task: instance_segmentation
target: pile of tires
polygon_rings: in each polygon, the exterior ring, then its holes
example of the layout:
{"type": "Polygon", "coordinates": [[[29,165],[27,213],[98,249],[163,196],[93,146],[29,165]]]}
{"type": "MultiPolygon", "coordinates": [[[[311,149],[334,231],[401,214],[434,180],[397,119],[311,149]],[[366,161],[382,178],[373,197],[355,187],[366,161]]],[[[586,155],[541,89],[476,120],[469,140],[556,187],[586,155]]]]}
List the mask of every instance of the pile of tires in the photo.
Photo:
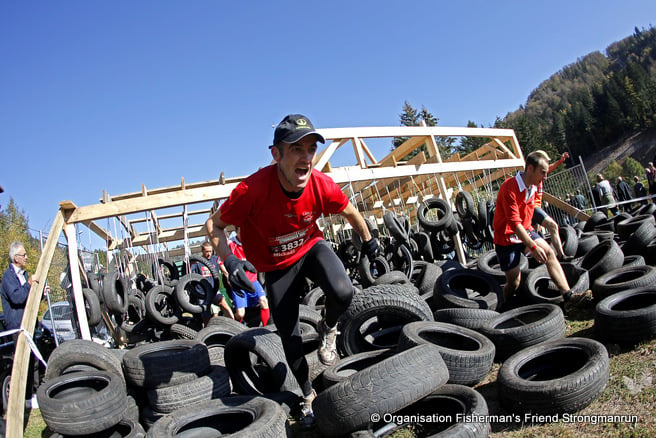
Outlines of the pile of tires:
{"type": "MultiPolygon", "coordinates": [[[[313,404],[321,436],[379,436],[409,425],[400,422],[420,413],[440,415],[435,424],[414,424],[432,434],[484,437],[490,433],[488,402],[476,388],[495,379],[489,374],[495,362],[501,365],[495,382],[502,411],[520,415],[578,412],[597,399],[608,385],[609,358],[605,344],[632,344],[656,336],[656,271],[650,250],[656,237],[653,213],[624,214],[615,220],[596,215],[574,227],[567,225],[559,228],[568,260],[561,265],[574,292],[592,289],[595,301],[594,339],[566,337],[562,298],[545,269],[527,258],[520,259],[523,280],[516,305],[500,312],[504,277],[493,250],[484,252],[465,266],[453,260],[442,260],[456,233],[465,234],[472,248],[489,239],[484,228],[491,224],[493,204],[482,201],[475,208],[470,196],[459,193],[455,208],[437,198],[424,204],[414,231],[406,217],[386,212],[381,234],[376,224],[368,222],[372,235],[377,235],[382,247],[381,255],[373,261],[359,255],[361,242],[355,237],[333,245],[354,282],[354,299],[339,320],[338,352],[341,360],[329,368],[317,361],[318,327],[326,301],[322,289],[310,283],[299,295],[299,326],[312,384],[318,395],[313,404]]],[[[211,318],[204,326],[201,315],[215,291],[195,275],[178,272],[174,264],[161,260],[153,269],[153,279],[137,278],[137,289],[130,289],[121,275],[112,273],[92,279],[87,285],[127,337],[126,350],[110,349],[85,340],[64,342],[49,358],[46,379],[37,392],[44,419],[52,431],[63,436],[86,433],[113,436],[170,436],[180,433],[197,436],[215,436],[241,433],[245,436],[292,436],[287,416],[296,414],[301,391],[292,375],[275,325],[253,328],[224,317],[211,318]],[[88,417],[99,416],[93,427],[87,424],[88,417]]]]}
{"type": "Polygon", "coordinates": [[[118,330],[119,337],[130,347],[145,343],[174,339],[193,339],[197,331],[203,328],[203,314],[208,312],[220,284],[220,275],[208,260],[200,256],[189,256],[189,263],[200,263],[208,268],[214,279],[214,286],[199,274],[180,272],[175,264],[167,259],[159,258],[152,263],[153,279],[140,274],[134,280],[135,287],[129,287],[130,282],[124,274],[118,271],[96,274],[88,272],[85,287],[83,288],[89,326],[94,327],[101,322],[103,310],[118,330]]]}

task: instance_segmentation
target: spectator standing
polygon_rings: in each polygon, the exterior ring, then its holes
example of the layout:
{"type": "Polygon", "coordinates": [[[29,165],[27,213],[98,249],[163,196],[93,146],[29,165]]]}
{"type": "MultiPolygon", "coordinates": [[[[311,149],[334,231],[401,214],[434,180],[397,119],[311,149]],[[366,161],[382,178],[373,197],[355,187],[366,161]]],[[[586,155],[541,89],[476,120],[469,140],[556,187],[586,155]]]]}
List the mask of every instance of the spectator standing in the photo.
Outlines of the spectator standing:
{"type": "Polygon", "coordinates": [[[548,157],[543,151],[534,151],[526,156],[526,166],[524,171],[504,181],[498,193],[493,224],[495,249],[501,270],[505,272],[506,284],[503,290],[504,306],[513,297],[519,286],[521,279],[521,274],[519,266],[520,257],[522,253],[529,253],[540,263],[545,263],[550,276],[562,295],[567,307],[589,301],[591,297],[589,291],[579,294],[575,294],[571,291],[566,277],[553,249],[549,245],[533,228],[531,224],[538,187],[546,177],[548,172],[548,157]]]}
{"type": "Polygon", "coordinates": [[[596,177],[598,190],[600,191],[600,198],[602,205],[606,205],[613,215],[617,215],[619,213],[613,193],[612,187],[609,181],[604,178],[602,174],[597,174],[596,177]]]}
{"type": "Polygon", "coordinates": [[[608,213],[608,208],[604,206],[603,208],[604,203],[602,199],[602,195],[603,193],[601,187],[596,182],[591,188],[592,195],[594,203],[596,207],[597,211],[601,211],[607,215],[608,213]]]}
{"type": "Polygon", "coordinates": [[[206,221],[206,228],[211,241],[229,274],[230,285],[243,290],[255,290],[244,271],[263,272],[266,290],[272,315],[281,338],[287,361],[303,392],[300,423],[309,428],[314,422],[312,402],[316,396],[311,384],[299,326],[299,306],[298,291],[308,278],[319,286],[326,295],[324,320],[319,323],[319,343],[318,356],[322,363],[332,366],[339,358],[336,347],[338,317],[346,310],[352,299],[354,288],[341,261],[323,236],[315,221],[324,214],[341,214],[360,236],[364,255],[373,260],[379,252],[378,242],[372,237],[364,219],[332,179],[313,167],[318,142],[324,143],[325,139],[315,129],[307,117],[297,114],[285,116],[275,129],[273,145],[269,146],[275,163],[261,169],[240,182],[220,208],[206,221]],[[241,260],[231,253],[225,229],[230,224],[241,227],[243,248],[249,261],[241,260]]]}
{"type": "Polygon", "coordinates": [[[586,208],[587,204],[587,200],[586,200],[585,196],[583,196],[580,190],[581,189],[577,189],[573,199],[574,199],[574,206],[580,210],[584,210],[586,208]]]}
{"type": "MultiPolygon", "coordinates": [[[[267,298],[262,286],[257,278],[257,274],[252,272],[246,272],[246,275],[253,285],[255,290],[252,292],[241,289],[237,286],[230,284],[231,296],[234,304],[235,310],[234,318],[242,323],[246,308],[259,307],[262,326],[266,326],[269,320],[270,312],[267,298]]],[[[234,234],[229,239],[228,244],[231,252],[238,258],[242,260],[246,260],[245,253],[241,241],[241,229],[237,227],[234,234]]],[[[221,265],[221,269],[224,275],[228,278],[229,274],[226,269],[223,262],[221,265]]]]}
{"type": "MultiPolygon", "coordinates": [[[[208,260],[209,263],[213,265],[217,273],[221,272],[217,256],[213,254],[212,244],[209,242],[204,242],[201,247],[201,252],[203,257],[208,260]]],[[[226,315],[231,318],[235,318],[233,312],[230,306],[219,289],[213,300],[213,306],[217,306],[221,308],[226,315]]],[[[209,269],[201,263],[196,262],[191,267],[191,271],[194,273],[200,274],[208,281],[212,288],[214,288],[214,283],[215,279],[209,269]]],[[[209,313],[202,315],[206,323],[209,318],[209,313]]],[[[212,311],[213,317],[219,314],[216,312],[212,311]]]]}
{"type": "Polygon", "coordinates": [[[10,262],[9,266],[2,276],[1,290],[0,292],[3,310],[5,316],[6,326],[8,330],[20,328],[27,298],[31,287],[34,282],[38,283],[38,278],[34,275],[30,276],[25,269],[28,256],[24,246],[21,242],[15,241],[9,246],[9,258],[10,262]]]}
{"type": "MultiPolygon", "coordinates": [[[[639,177],[638,176],[634,176],[634,193],[636,198],[646,197],[647,196],[647,192],[639,177]]],[[[642,206],[647,204],[647,200],[645,199],[639,202],[642,206]]]]}
{"type": "MultiPolygon", "coordinates": [[[[618,196],[618,200],[621,202],[625,201],[629,201],[633,198],[631,188],[627,182],[623,181],[622,176],[618,176],[616,186],[616,192],[618,196]]],[[[631,204],[623,204],[621,208],[624,210],[630,210],[631,204]]]]}
{"type": "Polygon", "coordinates": [[[649,194],[651,195],[656,194],[656,169],[654,166],[653,162],[648,162],[648,166],[645,170],[647,180],[648,184],[649,194]]]}

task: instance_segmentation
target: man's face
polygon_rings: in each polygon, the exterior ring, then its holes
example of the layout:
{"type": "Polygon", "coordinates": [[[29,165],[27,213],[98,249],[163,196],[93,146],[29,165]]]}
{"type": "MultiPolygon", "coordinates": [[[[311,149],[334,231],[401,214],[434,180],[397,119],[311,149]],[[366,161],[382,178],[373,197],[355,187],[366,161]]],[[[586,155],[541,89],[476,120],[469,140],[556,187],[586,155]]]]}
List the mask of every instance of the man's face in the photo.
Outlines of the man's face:
{"type": "Polygon", "coordinates": [[[526,173],[527,179],[528,184],[538,185],[544,181],[547,177],[548,169],[548,165],[546,160],[541,159],[536,166],[529,165],[526,173]]]}
{"type": "Polygon", "coordinates": [[[209,259],[211,256],[213,251],[211,247],[202,246],[202,256],[207,259],[209,259]]]}
{"type": "Polygon", "coordinates": [[[27,255],[26,251],[24,247],[21,247],[14,258],[14,262],[19,268],[24,269],[26,265],[27,255]]]}
{"type": "Polygon", "coordinates": [[[281,143],[280,149],[277,147],[272,148],[272,154],[274,159],[278,164],[278,177],[284,189],[291,192],[296,192],[302,190],[308,183],[312,170],[312,164],[316,153],[317,147],[316,143],[317,139],[315,135],[309,135],[294,143],[281,143]]]}

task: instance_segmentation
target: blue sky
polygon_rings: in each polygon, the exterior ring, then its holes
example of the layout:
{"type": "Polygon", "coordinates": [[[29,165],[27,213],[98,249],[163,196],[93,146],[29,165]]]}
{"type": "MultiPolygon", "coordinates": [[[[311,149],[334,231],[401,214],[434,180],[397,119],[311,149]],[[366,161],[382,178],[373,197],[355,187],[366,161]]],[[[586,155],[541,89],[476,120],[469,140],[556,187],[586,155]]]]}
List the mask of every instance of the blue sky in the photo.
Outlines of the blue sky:
{"type": "Polygon", "coordinates": [[[608,45],[656,22],[656,4],[653,0],[597,1],[465,1],[252,1],[20,1],[0,0],[0,184],[4,189],[0,202],[5,207],[11,196],[28,216],[31,229],[48,231],[61,200],[71,200],[79,206],[97,203],[104,189],[113,195],[166,186],[216,179],[222,171],[229,177],[247,175],[270,162],[268,149],[275,125],[288,113],[306,113],[317,127],[396,126],[405,100],[417,108],[424,106],[439,119],[439,126],[465,126],[468,120],[487,126],[525,103],[529,93],[556,71],[593,51],[604,51],[608,45]]]}

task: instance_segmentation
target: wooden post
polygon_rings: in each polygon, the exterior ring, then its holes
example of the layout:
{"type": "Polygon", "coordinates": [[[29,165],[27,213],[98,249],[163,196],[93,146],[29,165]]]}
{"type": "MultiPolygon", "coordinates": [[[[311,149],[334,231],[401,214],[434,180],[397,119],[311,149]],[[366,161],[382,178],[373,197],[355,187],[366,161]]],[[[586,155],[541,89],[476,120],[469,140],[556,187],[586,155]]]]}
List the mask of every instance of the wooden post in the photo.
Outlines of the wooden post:
{"type": "Polygon", "coordinates": [[[68,244],[68,255],[70,267],[70,272],[73,292],[73,296],[77,313],[79,323],[81,338],[87,340],[91,340],[91,336],[85,309],[80,273],[79,259],[78,257],[76,229],[74,224],[67,224],[64,229],[68,244]]]}
{"type": "MultiPolygon", "coordinates": [[[[25,338],[25,334],[21,333],[18,337],[12,369],[9,398],[7,410],[7,421],[6,438],[19,438],[23,436],[25,393],[26,384],[29,370],[29,362],[31,351],[25,338]]],[[[50,231],[46,244],[39,260],[35,274],[39,280],[39,283],[34,283],[31,287],[24,311],[21,327],[31,336],[34,332],[37,316],[45,282],[59,236],[62,231],[64,223],[63,213],[58,211],[50,231]]]]}

